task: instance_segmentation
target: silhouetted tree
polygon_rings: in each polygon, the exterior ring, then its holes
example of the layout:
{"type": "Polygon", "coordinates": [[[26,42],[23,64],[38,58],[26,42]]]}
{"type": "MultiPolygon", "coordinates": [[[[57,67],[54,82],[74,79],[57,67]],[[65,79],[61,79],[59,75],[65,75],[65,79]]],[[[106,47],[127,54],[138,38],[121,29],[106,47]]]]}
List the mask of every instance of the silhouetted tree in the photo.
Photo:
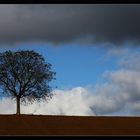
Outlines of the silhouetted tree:
{"type": "Polygon", "coordinates": [[[16,114],[20,115],[20,103],[29,103],[33,103],[34,100],[48,99],[52,96],[51,92],[51,88],[48,84],[52,79],[56,79],[54,78],[55,72],[51,72],[51,64],[46,62],[45,61],[45,60],[41,55],[34,51],[30,51],[26,50],[28,51],[18,51],[16,52],[8,51],[1,53],[0,54],[0,87],[2,90],[4,95],[9,96],[17,100],[17,112],[16,114]]]}

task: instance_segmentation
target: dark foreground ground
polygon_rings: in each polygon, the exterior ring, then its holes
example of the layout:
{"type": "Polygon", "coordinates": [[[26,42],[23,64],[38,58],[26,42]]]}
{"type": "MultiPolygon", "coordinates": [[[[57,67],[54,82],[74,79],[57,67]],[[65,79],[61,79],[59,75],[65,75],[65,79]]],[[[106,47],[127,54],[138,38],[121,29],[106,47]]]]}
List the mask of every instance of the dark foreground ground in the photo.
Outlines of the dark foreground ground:
{"type": "Polygon", "coordinates": [[[9,136],[16,135],[58,135],[108,135],[140,135],[140,117],[81,117],[61,116],[50,116],[30,115],[19,115],[21,116],[13,115],[0,115],[0,135],[11,135],[9,136]]]}

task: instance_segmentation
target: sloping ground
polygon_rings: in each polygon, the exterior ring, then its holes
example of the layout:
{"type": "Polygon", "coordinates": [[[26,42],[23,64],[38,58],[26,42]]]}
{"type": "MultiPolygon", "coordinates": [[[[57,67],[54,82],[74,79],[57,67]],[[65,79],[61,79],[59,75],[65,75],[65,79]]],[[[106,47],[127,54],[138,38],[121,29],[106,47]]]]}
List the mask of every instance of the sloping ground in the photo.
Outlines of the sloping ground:
{"type": "Polygon", "coordinates": [[[21,116],[13,115],[0,115],[0,135],[140,135],[140,117],[82,117],[62,116],[56,116],[26,115],[19,115],[21,116]]]}

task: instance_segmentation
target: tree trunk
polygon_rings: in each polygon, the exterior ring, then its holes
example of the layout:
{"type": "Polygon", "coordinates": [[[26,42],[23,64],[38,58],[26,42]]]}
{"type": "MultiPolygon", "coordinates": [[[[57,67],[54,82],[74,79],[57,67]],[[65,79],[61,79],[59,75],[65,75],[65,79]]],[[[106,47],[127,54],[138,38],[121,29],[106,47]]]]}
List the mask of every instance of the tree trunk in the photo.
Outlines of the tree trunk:
{"type": "Polygon", "coordinates": [[[17,110],[16,114],[19,115],[20,115],[20,99],[21,98],[17,97],[17,110]]]}

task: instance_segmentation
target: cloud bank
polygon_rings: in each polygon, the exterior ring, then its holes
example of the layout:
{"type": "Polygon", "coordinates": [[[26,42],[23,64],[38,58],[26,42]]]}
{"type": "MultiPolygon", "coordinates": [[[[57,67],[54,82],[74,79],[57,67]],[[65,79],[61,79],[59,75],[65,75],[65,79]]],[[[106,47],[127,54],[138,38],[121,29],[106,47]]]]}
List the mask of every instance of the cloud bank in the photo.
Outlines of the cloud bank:
{"type": "Polygon", "coordinates": [[[125,4],[121,5],[115,5],[111,4],[107,5],[85,4],[86,5],[76,4],[77,5],[71,4],[61,4],[57,5],[53,4],[43,4],[45,5],[37,4],[38,5],[31,4],[25,5],[27,4],[17,5],[19,4],[14,5],[14,4],[9,5],[0,5],[0,43],[9,43],[32,42],[38,42],[61,43],[67,43],[75,41],[90,43],[96,42],[99,43],[103,43],[107,42],[112,43],[121,43],[126,41],[139,42],[140,34],[140,27],[139,29],[140,21],[140,5],[129,5],[125,4]]]}
{"type": "MultiPolygon", "coordinates": [[[[108,97],[105,95],[101,95],[102,93],[98,94],[100,95],[95,95],[88,90],[82,87],[77,87],[70,90],[56,90],[53,99],[48,102],[49,103],[43,102],[39,102],[41,103],[35,102],[32,105],[24,106],[22,104],[21,109],[21,113],[24,114],[34,114],[53,115],[60,115],[79,116],[88,116],[101,115],[110,114],[113,112],[119,111],[122,106],[122,105],[118,99],[113,98],[113,99],[108,97]]],[[[10,99],[3,99],[0,103],[0,114],[12,114],[16,113],[16,105],[14,101],[9,98],[10,99]]]]}

